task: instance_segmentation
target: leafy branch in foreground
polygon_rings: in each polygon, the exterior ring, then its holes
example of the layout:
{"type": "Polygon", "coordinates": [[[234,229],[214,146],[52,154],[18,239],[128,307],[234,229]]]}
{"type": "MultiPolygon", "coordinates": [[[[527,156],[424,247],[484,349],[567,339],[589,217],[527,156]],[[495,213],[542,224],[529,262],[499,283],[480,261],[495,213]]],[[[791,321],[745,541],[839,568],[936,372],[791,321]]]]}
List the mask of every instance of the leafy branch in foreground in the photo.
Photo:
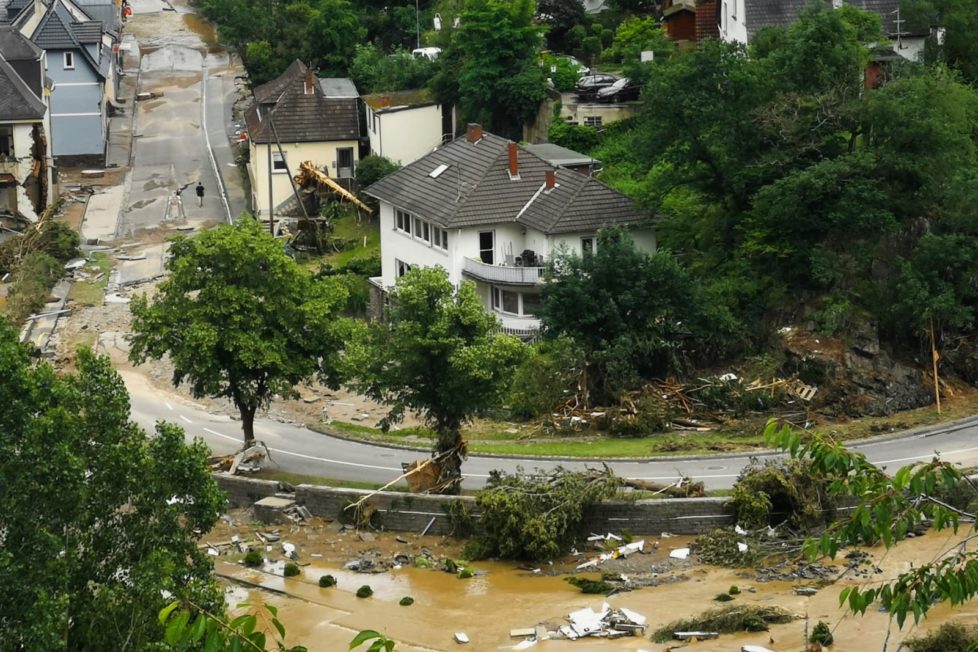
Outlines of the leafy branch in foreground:
{"type": "Polygon", "coordinates": [[[268,633],[274,631],[278,636],[271,634],[275,652],[308,652],[304,646],[285,646],[286,629],[278,618],[278,609],[271,605],[252,606],[247,603],[238,604],[239,608],[254,608],[228,621],[221,615],[214,614],[191,602],[173,601],[159,613],[159,621],[165,628],[164,640],[171,650],[179,652],[200,649],[201,644],[207,652],[230,650],[237,652],[267,652],[268,633]]]}
{"type": "MultiPolygon", "coordinates": [[[[765,434],[769,442],[786,451],[794,458],[809,461],[812,471],[827,478],[829,494],[858,500],[857,506],[845,517],[833,523],[819,537],[806,542],[805,551],[812,558],[821,554],[834,558],[840,547],[847,545],[874,545],[881,542],[888,549],[905,538],[907,534],[930,524],[936,530],[950,528],[956,533],[962,520],[974,522],[975,514],[947,502],[941,497],[956,491],[963,483],[978,494],[978,488],[955,467],[937,456],[928,462],[919,462],[903,467],[891,476],[871,463],[860,453],[850,451],[834,440],[818,437],[803,443],[799,434],[787,426],[780,427],[774,420],[767,425],[765,434]]],[[[847,587],[840,595],[840,603],[856,613],[863,614],[871,604],[878,602],[892,614],[901,628],[911,613],[917,623],[934,604],[944,602],[957,606],[978,595],[978,553],[967,549],[967,544],[978,536],[972,525],[972,533],[930,561],[913,567],[893,581],[885,581],[869,588],[847,587]]]]}

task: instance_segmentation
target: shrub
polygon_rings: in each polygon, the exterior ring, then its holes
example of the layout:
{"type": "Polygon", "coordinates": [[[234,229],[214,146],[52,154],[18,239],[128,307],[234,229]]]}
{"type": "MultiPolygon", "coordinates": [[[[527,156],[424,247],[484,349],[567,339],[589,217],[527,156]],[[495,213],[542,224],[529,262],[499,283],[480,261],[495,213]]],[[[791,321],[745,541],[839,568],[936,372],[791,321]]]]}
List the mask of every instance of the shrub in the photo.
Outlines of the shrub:
{"type": "Polygon", "coordinates": [[[26,256],[16,265],[7,301],[6,313],[12,322],[19,323],[42,308],[50,296],[51,289],[63,273],[63,264],[47,253],[35,252],[26,256]]]}
{"type": "Polygon", "coordinates": [[[406,596],[399,601],[399,606],[410,606],[414,604],[414,597],[406,596]]]}
{"type": "Polygon", "coordinates": [[[376,155],[370,155],[360,160],[356,172],[356,178],[359,187],[364,188],[376,182],[397,170],[401,167],[396,163],[382,156],[376,155]]]}
{"type": "Polygon", "coordinates": [[[458,575],[458,579],[468,579],[474,577],[474,573],[470,568],[466,567],[459,571],[458,575]]]}
{"type": "Polygon", "coordinates": [[[787,523],[790,527],[806,530],[825,523],[831,516],[834,506],[826,490],[826,481],[812,472],[810,464],[802,460],[768,460],[763,463],[753,462],[741,472],[727,505],[739,524],[748,529],[787,523]]]}
{"type": "Polygon", "coordinates": [[[669,402],[661,399],[658,395],[651,393],[642,396],[635,400],[635,411],[614,410],[609,427],[609,434],[618,437],[643,437],[652,433],[670,430],[672,425],[672,420],[678,416],[678,410],[669,402]]]}
{"type": "Polygon", "coordinates": [[[244,562],[246,566],[253,567],[257,567],[262,565],[264,561],[263,555],[258,551],[254,550],[250,550],[244,557],[244,562]]]}
{"type": "Polygon", "coordinates": [[[519,365],[515,371],[508,401],[512,416],[518,419],[528,419],[549,414],[563,401],[575,386],[583,360],[580,350],[569,337],[560,337],[554,340],[545,340],[534,346],[531,354],[519,365]]]}
{"type": "Polygon", "coordinates": [[[602,580],[593,580],[571,576],[566,578],[565,581],[574,586],[579,588],[583,594],[597,594],[606,595],[611,592],[614,588],[611,584],[602,580]]]}
{"type": "Polygon", "coordinates": [[[671,640],[674,631],[707,631],[723,633],[766,631],[770,624],[782,624],[790,622],[795,618],[788,612],[780,607],[751,605],[730,605],[708,611],[698,616],[672,622],[654,632],[651,637],[654,642],[665,642],[671,640]]]}
{"type": "Polygon", "coordinates": [[[368,598],[372,596],[373,592],[372,588],[368,585],[363,585],[357,590],[356,595],[359,598],[368,598]]]}
{"type": "Polygon", "coordinates": [[[336,586],[337,582],[336,578],[333,576],[328,574],[320,577],[319,580],[319,586],[322,588],[328,588],[336,586]]]}
{"type": "Polygon", "coordinates": [[[373,277],[381,275],[381,259],[379,250],[359,255],[351,258],[338,268],[339,272],[352,274],[363,277],[373,277]]]}
{"type": "Polygon", "coordinates": [[[481,514],[478,531],[465,548],[468,559],[496,558],[536,560],[552,559],[571,548],[581,537],[581,520],[586,507],[614,495],[620,486],[620,479],[610,473],[586,472],[573,472],[559,467],[552,472],[527,474],[520,469],[515,475],[492,470],[486,486],[477,496],[476,503],[481,514]]]}
{"type": "Polygon", "coordinates": [[[728,602],[734,600],[733,596],[728,593],[719,593],[714,597],[714,601],[721,602],[728,602]]]}
{"type": "Polygon", "coordinates": [[[823,621],[818,621],[809,637],[809,642],[819,644],[825,646],[831,646],[835,640],[828,624],[823,621]]]}
{"type": "Polygon", "coordinates": [[[912,652],[973,652],[978,644],[978,628],[957,623],[945,623],[935,631],[923,636],[911,638],[905,641],[904,645],[912,652]]]}
{"type": "Polygon", "coordinates": [[[556,117],[551,123],[548,130],[548,137],[550,142],[586,155],[601,143],[601,136],[595,128],[587,126],[572,124],[560,117],[556,117]]]}
{"type": "Polygon", "coordinates": [[[284,576],[289,577],[298,576],[301,572],[299,567],[297,563],[291,562],[287,562],[284,567],[284,576]]]}
{"type": "Polygon", "coordinates": [[[736,585],[732,585],[728,590],[728,594],[731,595],[737,595],[741,593],[740,589],[736,585]]]}
{"type": "Polygon", "coordinates": [[[741,552],[738,544],[744,541],[744,537],[728,529],[718,529],[697,538],[690,547],[702,563],[718,566],[738,568],[751,565],[756,559],[755,547],[748,546],[747,552],[741,552]]]}

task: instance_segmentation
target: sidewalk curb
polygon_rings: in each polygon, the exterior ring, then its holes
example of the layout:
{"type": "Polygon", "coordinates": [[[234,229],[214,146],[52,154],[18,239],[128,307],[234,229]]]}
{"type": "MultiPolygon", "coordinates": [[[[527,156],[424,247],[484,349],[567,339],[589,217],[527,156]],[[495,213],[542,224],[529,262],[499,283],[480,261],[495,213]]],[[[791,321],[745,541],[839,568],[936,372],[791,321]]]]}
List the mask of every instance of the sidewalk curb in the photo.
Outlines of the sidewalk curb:
{"type": "MultiPolygon", "coordinates": [[[[726,453],[691,455],[635,457],[582,457],[527,455],[476,452],[470,453],[468,457],[495,459],[532,460],[554,462],[585,463],[590,462],[653,463],[670,462],[705,461],[735,457],[772,457],[784,454],[774,449],[765,448],[753,450],[733,451],[726,453]]],[[[942,424],[925,426],[864,438],[847,443],[847,448],[854,449],[894,440],[917,438],[927,438],[961,430],[978,425],[978,415],[971,415],[942,424]]],[[[378,442],[320,427],[312,427],[308,424],[301,424],[308,430],[336,439],[395,450],[430,453],[433,448],[386,442],[378,442]]]]}

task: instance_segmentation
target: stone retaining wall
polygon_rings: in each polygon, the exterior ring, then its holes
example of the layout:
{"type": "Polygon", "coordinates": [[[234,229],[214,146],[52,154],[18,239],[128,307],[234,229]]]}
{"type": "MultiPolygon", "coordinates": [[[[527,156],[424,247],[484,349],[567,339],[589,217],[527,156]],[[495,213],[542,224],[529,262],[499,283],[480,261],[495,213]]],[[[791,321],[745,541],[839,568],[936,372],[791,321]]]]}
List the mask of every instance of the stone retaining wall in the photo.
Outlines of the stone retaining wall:
{"type": "MultiPolygon", "coordinates": [[[[629,501],[607,501],[588,509],[584,516],[584,526],[587,531],[619,533],[626,529],[637,536],[668,532],[676,534],[700,534],[732,523],[731,517],[723,511],[724,498],[691,498],[629,501]]],[[[461,500],[472,512],[476,503],[471,496],[448,496],[409,494],[401,492],[377,492],[368,501],[376,511],[372,523],[387,530],[421,533],[434,518],[428,533],[439,535],[450,534],[451,526],[446,511],[451,503],[461,500]]],[[[294,494],[280,494],[292,497],[297,503],[306,507],[313,515],[329,519],[353,520],[352,516],[344,519],[343,511],[346,506],[372,492],[365,490],[336,488],[308,485],[298,485],[294,494]]],[[[230,507],[246,507],[265,497],[277,494],[278,482],[217,474],[215,478],[220,488],[227,492],[230,507]]]]}

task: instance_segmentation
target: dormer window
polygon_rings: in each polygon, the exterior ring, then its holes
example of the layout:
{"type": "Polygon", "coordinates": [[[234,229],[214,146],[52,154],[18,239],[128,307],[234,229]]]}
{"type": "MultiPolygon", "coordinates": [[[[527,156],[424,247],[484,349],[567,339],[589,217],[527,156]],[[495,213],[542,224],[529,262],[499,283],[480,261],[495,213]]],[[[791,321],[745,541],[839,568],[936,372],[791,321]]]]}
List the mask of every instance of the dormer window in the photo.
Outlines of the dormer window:
{"type": "Polygon", "coordinates": [[[74,52],[63,52],[63,68],[66,70],[70,70],[74,69],[74,52]]]}

